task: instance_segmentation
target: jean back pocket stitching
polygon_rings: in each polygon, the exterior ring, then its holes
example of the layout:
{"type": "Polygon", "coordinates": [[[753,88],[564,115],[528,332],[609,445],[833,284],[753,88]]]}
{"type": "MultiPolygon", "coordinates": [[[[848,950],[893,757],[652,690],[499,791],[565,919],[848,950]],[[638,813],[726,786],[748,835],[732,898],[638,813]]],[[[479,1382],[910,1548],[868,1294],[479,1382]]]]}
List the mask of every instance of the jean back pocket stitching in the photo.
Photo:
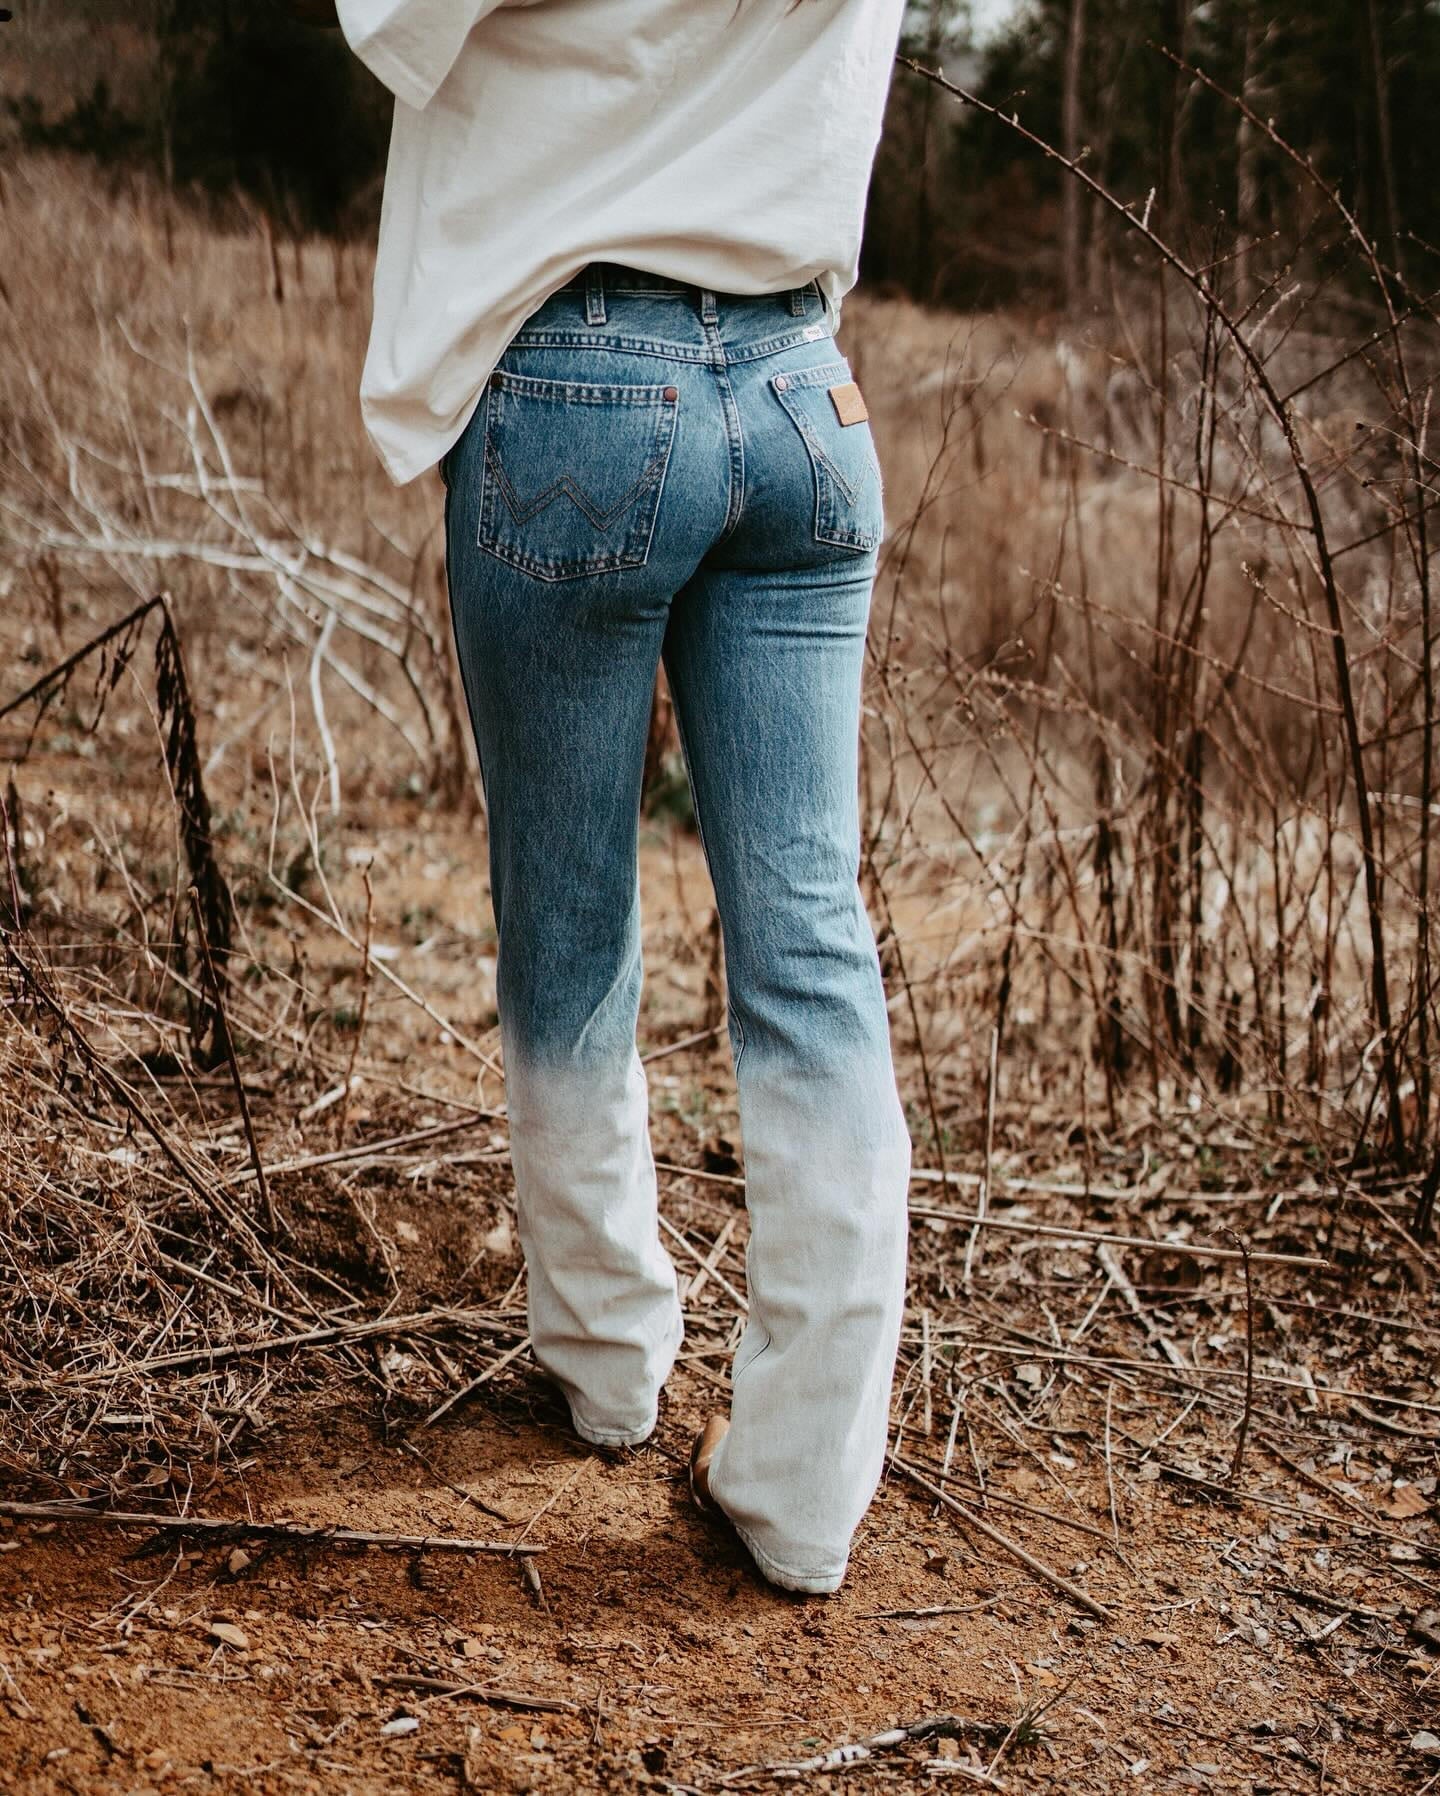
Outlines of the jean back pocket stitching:
{"type": "Polygon", "coordinates": [[[770,377],[770,386],[809,452],[815,474],[816,500],[814,529],[816,540],[865,551],[876,547],[884,532],[862,531],[826,516],[824,477],[828,477],[852,507],[872,478],[879,488],[878,468],[872,464],[858,479],[852,480],[839,469],[814,428],[790,397],[792,388],[826,386],[851,378],[848,363],[835,362],[770,377]]]}
{"type": "Polygon", "coordinates": [[[515,375],[498,369],[487,389],[477,545],[489,554],[538,578],[552,581],[592,576],[644,566],[650,555],[659,504],[675,436],[678,403],[666,397],[667,386],[622,386],[588,382],[569,382],[515,375]],[[653,414],[653,431],[643,470],[631,487],[608,509],[596,505],[594,498],[567,472],[526,505],[505,472],[494,440],[504,421],[505,399],[510,394],[550,401],[559,406],[615,404],[646,409],[653,414]],[[637,502],[653,493],[653,503],[646,506],[625,543],[589,553],[545,556],[503,540],[493,515],[497,498],[517,525],[533,519],[545,510],[562,490],[597,530],[608,530],[614,520],[636,510],[637,502]]]}
{"type": "Polygon", "coordinates": [[[487,444],[487,462],[507,509],[517,524],[527,523],[540,514],[561,495],[567,496],[598,531],[608,531],[612,523],[626,511],[654,479],[654,464],[649,465],[638,481],[607,510],[596,505],[584,488],[567,473],[562,476],[527,505],[521,499],[506,475],[491,447],[487,444]]]}
{"type": "Polygon", "coordinates": [[[787,405],[786,409],[810,448],[843,493],[847,501],[853,505],[863,490],[866,480],[874,476],[868,471],[860,480],[852,481],[840,469],[808,422],[787,405]]]}

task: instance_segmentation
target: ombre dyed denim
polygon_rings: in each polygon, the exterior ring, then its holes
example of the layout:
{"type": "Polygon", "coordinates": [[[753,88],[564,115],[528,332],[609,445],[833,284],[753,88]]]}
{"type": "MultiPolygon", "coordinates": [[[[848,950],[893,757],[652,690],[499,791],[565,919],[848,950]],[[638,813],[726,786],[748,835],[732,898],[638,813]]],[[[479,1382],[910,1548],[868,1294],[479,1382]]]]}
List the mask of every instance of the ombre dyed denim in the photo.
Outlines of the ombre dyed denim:
{"type": "Polygon", "coordinates": [[[659,1237],[645,1076],[634,1045],[641,980],[637,836],[646,733],[658,661],[666,667],[723,931],[750,1217],[747,1324],[733,1366],[732,1428],[713,1462],[710,1488],[768,1578],[795,1590],[834,1590],[880,1473],[903,1300],[910,1146],[896,1089],[876,947],[858,888],[857,742],[865,629],[884,513],[869,423],[842,424],[829,388],[851,380],[813,292],[719,298],[631,272],[591,269],[587,283],[557,292],[515,337],[444,466],[451,611],[488,802],[500,1020],[534,1355],[565,1392],[579,1434],[603,1445],[643,1441],[683,1334],[675,1271],[659,1237]]]}

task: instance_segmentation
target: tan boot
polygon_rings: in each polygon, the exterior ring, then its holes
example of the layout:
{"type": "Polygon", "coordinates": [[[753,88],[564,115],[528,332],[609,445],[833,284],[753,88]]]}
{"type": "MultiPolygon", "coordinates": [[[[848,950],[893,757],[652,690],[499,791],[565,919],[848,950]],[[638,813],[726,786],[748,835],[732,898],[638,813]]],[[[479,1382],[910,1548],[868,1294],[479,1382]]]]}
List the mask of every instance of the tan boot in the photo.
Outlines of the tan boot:
{"type": "Polygon", "coordinates": [[[709,1510],[716,1507],[710,1493],[709,1480],[710,1467],[716,1450],[728,1431],[730,1422],[727,1417],[718,1413],[710,1416],[695,1438],[691,1453],[689,1471],[692,1496],[698,1507],[709,1510]]]}

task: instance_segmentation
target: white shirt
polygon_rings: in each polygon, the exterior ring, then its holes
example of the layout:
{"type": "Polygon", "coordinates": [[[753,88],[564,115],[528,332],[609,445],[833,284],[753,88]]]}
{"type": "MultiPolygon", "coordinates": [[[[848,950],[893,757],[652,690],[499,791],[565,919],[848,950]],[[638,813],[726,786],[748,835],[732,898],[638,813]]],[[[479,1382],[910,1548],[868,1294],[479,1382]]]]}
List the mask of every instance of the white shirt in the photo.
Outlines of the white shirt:
{"type": "Polygon", "coordinates": [[[374,284],[374,317],[360,394],[366,427],[394,483],[404,484],[435,464],[462,431],[509,339],[552,293],[591,259],[623,263],[719,292],[765,293],[818,282],[832,327],[856,278],[865,198],[905,0],[336,0],[349,45],[396,96],[374,284]]]}

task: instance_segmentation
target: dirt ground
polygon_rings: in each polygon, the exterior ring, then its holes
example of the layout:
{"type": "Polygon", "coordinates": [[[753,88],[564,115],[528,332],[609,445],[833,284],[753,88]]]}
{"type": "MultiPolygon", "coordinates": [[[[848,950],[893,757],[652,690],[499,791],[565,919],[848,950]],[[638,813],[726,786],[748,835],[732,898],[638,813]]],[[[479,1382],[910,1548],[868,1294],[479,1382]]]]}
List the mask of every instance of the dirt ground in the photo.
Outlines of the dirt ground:
{"type": "MultiPolygon", "coordinates": [[[[1256,1389],[1244,1462],[1231,1490],[1245,1306],[1233,1264],[1127,1254],[1119,1285],[1088,1242],[995,1234],[967,1295],[957,1274],[967,1234],[915,1193],[911,1305],[897,1393],[898,1446],[837,1597],[792,1598],[762,1584],[733,1536],[690,1504],[684,1466],[694,1428],[723,1400],[737,1310],[715,1281],[691,1297],[688,1342],[652,1441],[636,1451],[593,1451],[569,1432],[561,1403],[522,1354],[431,1426],[435,1389],[411,1390],[414,1341],[377,1338],[315,1371],[277,1353],[229,1454],[133,1453],[106,1493],[112,1508],[242,1519],[220,1540],[93,1522],[0,1522],[0,1789],[17,1793],[535,1791],[943,1785],[1048,1792],[1394,1792],[1424,1789],[1440,1767],[1434,1732],[1440,1633],[1433,1373],[1440,1332],[1424,1323],[1425,1271],[1399,1254],[1377,1273],[1357,1240],[1350,1286],[1257,1262],[1256,1389]],[[260,1541],[242,1521],[493,1541],[500,1553],[260,1541]],[[1386,1392],[1380,1423],[1323,1387],[1386,1392]],[[967,1504],[968,1520],[899,1469],[902,1461],[967,1504]],[[1368,1301],[1398,1318],[1388,1330],[1354,1320],[1368,1301]],[[986,1526],[1041,1564],[1027,1567],[986,1526]]],[[[501,1131],[467,1154],[448,1144],[306,1181],[275,1176],[277,1201],[331,1235],[312,1240],[352,1282],[393,1274],[389,1311],[468,1305],[521,1338],[524,1312],[501,1131]]],[[[1097,1170],[1166,1196],[1146,1211],[1097,1190],[1077,1205],[1074,1134],[1037,1099],[995,1143],[1011,1219],[1215,1239],[1205,1202],[1244,1206],[1255,1251],[1304,1252],[1314,1241],[1295,1166],[1169,1135],[1172,1177],[1156,1178],[1158,1135],[1109,1147],[1097,1170]]],[[[712,1040],[652,1061],[653,1136],[683,1272],[710,1258],[726,1283],[743,1278],[744,1221],[724,1050],[712,1040]]],[[[703,879],[693,845],[658,832],[646,842],[647,948],[665,968],[647,996],[647,1039],[685,1039],[703,1006],[703,959],[677,951],[677,929],[704,941],[703,879]]],[[[465,892],[447,875],[440,910],[415,930],[456,972],[429,985],[443,1004],[472,976],[477,944],[445,919],[465,892]]],[[[442,1052],[374,1023],[365,1065],[439,1074],[442,1052]]],[[[352,1116],[360,1140],[390,1138],[398,1118],[377,1074],[352,1116]]],[[[974,1130],[951,1155],[957,1170],[981,1163],[974,1130]]],[[[377,870],[382,915],[401,907],[377,870]]],[[[449,866],[431,836],[413,852],[449,866]]]]}
{"type": "MultiPolygon", "coordinates": [[[[1320,1514],[1197,1505],[1162,1479],[1128,1487],[1120,1550],[1108,1536],[1104,1479],[1066,1468],[1067,1524],[990,1507],[1032,1552],[1081,1581],[1111,1616],[1096,1622],[890,1476],[858,1538],[849,1581],[836,1598],[789,1598],[760,1584],[735,1541],[689,1506],[682,1458],[707,1394],[682,1374],[652,1445],[612,1455],[587,1450],[532,1378],[498,1404],[472,1406],[415,1440],[379,1437],[345,1400],[308,1402],[241,1470],[191,1494],[195,1511],[361,1529],[544,1542],[535,1589],[514,1557],[316,1547],[240,1560],[234,1549],[84,1525],[17,1526],[4,1535],[0,1788],[17,1792],[543,1790],[735,1788],[775,1781],[791,1765],[894,1727],[948,1716],[934,1734],[806,1782],[966,1783],[999,1757],[995,1781],[1015,1791],[1367,1792],[1420,1789],[1437,1761],[1416,1748],[1437,1641],[1408,1643],[1382,1616],[1396,1583],[1320,1514]]],[[[1036,1476],[994,1480],[1036,1497],[1036,1476]]]]}
{"type": "MultiPolygon", "coordinates": [[[[1258,1152],[1243,1126],[1162,1116],[1116,1140],[1047,1108],[1042,1067],[1011,1085],[993,1140],[996,1215],[1017,1227],[986,1234],[968,1291],[961,1275],[984,1129],[958,1121],[949,1161],[960,1191],[918,1183],[894,1456],[838,1597],[795,1599],[761,1584],[734,1538],[690,1505],[684,1465],[695,1427],[724,1397],[746,1242],[737,1121],[724,1043],[691,1040],[706,1017],[708,895],[694,839],[657,824],[644,841],[647,1050],[663,1210],[683,1275],[715,1268],[688,1304],[689,1339],[652,1441],[636,1451],[595,1452],[568,1431],[562,1406],[523,1354],[523,1293],[502,1121],[464,1138],[271,1180],[297,1251],[385,1316],[450,1306],[481,1319],[485,1384],[430,1426],[438,1394],[476,1372],[474,1338],[435,1347],[424,1324],[325,1358],[273,1353],[236,1388],[208,1369],[228,1446],[186,1456],[119,1396],[98,1411],[109,1482],[78,1461],[30,1495],[103,1494],[111,1509],[242,1519],[222,1540],[97,1523],[0,1521],[0,1789],[42,1796],[178,1791],[659,1790],[960,1784],[1030,1791],[1398,1792],[1423,1789],[1439,1773],[1440,1539],[1435,1531],[1437,1350],[1426,1255],[1395,1246],[1404,1197],[1377,1185],[1339,1235],[1328,1274],[1257,1262],[1253,1310],[1234,1266],[1204,1253],[1233,1224],[1256,1253],[1312,1254],[1323,1229],[1305,1156],[1258,1152]],[[491,1540],[502,1553],[261,1542],[242,1521],[491,1540]],[[1148,1253],[1026,1233],[1034,1223],[1175,1243],[1148,1253]],[[1231,1484],[1248,1328],[1257,1379],[1243,1465],[1231,1484]]],[[[335,866],[368,871],[392,964],[475,1036],[493,1020],[484,895],[471,824],[432,819],[419,831],[374,804],[335,866]]],[[[360,1147],[455,1113],[415,1092],[474,1090],[473,1069],[435,1022],[377,982],[348,1127],[360,1147]]],[[[308,990],[354,1012],[357,956],[324,930],[256,913],[254,951],[272,965],[303,949],[308,990]]],[[[309,1091],[256,1070],[255,1109],[271,1164],[330,1145],[328,1112],[303,1123],[309,1091]]],[[[223,1129],[231,1100],[222,1078],[200,1093],[223,1129]]],[[[163,1417],[165,1378],[142,1387],[163,1417]]]]}
{"type": "MultiPolygon", "coordinates": [[[[880,924],[901,1080],[916,1146],[910,1288],[886,1472],[838,1596],[800,1600],[765,1587],[732,1536],[689,1503],[684,1461],[702,1416],[724,1404],[744,1282],[743,1148],[722,1036],[710,896],[678,780],[642,845],[647,983],[642,1020],[666,1240],[687,1283],[687,1343],[652,1443],[618,1454],[586,1448],[528,1359],[500,1074],[481,827],[397,740],[428,742],[376,617],[408,633],[438,616],[438,503],[384,493],[352,413],[369,265],[311,245],[282,307],[259,239],[183,238],[176,275],[162,207],[117,227],[106,266],[177,365],[193,328],[243,468],[382,572],[353,593],[350,562],[322,560],[315,590],[347,606],[345,682],[324,673],[336,798],[317,751],[324,642],[279,604],[270,521],[203,519],[193,551],[135,563],[175,587],[219,859],[237,897],[230,1014],[277,1225],[263,1238],[247,1138],[225,1066],[198,1070],[175,807],[159,751],[151,617],[139,654],[86,662],[72,691],[3,725],[26,952],[63,993],[70,1035],[5,973],[0,1031],[0,1791],[49,1796],[240,1792],[561,1791],[987,1787],[1052,1796],[1114,1791],[1387,1796],[1440,1787],[1440,1333],[1432,1298],[1437,1251],[1409,1234],[1415,1186],[1339,1158],[1341,1055],[1307,1088],[1325,1127],[1308,1129],[1258,1049],[1201,1093],[1133,1063],[1107,1110],[1104,994],[1075,996],[1100,930],[1078,942],[1054,885],[1029,889],[1018,935],[994,888],[1031,769],[972,715],[970,674],[936,699],[933,738],[967,837],[917,801],[880,924]],[[1020,941],[1003,1052],[987,1080],[1002,955],[1020,941]],[[131,1081],[132,1109],[76,1068],[77,1040],[131,1081]],[[327,1342],[284,1346],[290,1314],[334,1326],[327,1342]],[[87,1509],[63,1522],[4,1512],[38,1499],[87,1509]],[[424,1546],[343,1543],[336,1530],[427,1538],[424,1546]],[[171,1527],[175,1517],[232,1519],[220,1536],[171,1527]],[[177,1154],[135,1124],[142,1100],[177,1154]]],[[[973,408],[911,581],[962,627],[976,669],[1029,624],[1033,567],[1062,567],[1076,485],[1021,426],[1081,365],[1001,320],[971,321],[971,363],[995,368],[1002,398],[973,408]]],[[[153,468],[86,512],[88,483],[57,498],[22,569],[0,568],[0,649],[20,689],[149,592],[72,542],[75,507],[106,543],[152,512],[191,532],[181,401],[146,363],[134,387],[163,424],[153,468]]],[[[961,325],[886,301],[849,319],[901,510],[930,489],[929,414],[961,325]]],[[[47,175],[28,200],[31,308],[83,314],[49,335],[79,444],[97,435],[92,236],[65,231],[73,190],[47,175]]],[[[1087,490],[1088,547],[1108,604],[1151,616],[1153,491],[1108,475],[1087,490]]],[[[1266,949],[1273,860],[1245,841],[1215,903],[1214,960],[1266,949]]],[[[907,733],[947,661],[910,598],[886,615],[883,645],[917,672],[907,733]]],[[[1046,826],[1092,817],[1089,765],[1059,739],[1046,826]]],[[[1364,1058],[1365,1003],[1338,979],[1335,1034],[1364,1058]]],[[[1341,908],[1319,934],[1345,968],[1352,931],[1341,908]]],[[[1302,955],[1278,986],[1298,1004],[1311,978],[1302,955]]],[[[132,399],[124,382],[107,391],[128,446],[132,399]]],[[[1109,392],[1109,357],[1094,349],[1087,381],[1109,392]]]]}

